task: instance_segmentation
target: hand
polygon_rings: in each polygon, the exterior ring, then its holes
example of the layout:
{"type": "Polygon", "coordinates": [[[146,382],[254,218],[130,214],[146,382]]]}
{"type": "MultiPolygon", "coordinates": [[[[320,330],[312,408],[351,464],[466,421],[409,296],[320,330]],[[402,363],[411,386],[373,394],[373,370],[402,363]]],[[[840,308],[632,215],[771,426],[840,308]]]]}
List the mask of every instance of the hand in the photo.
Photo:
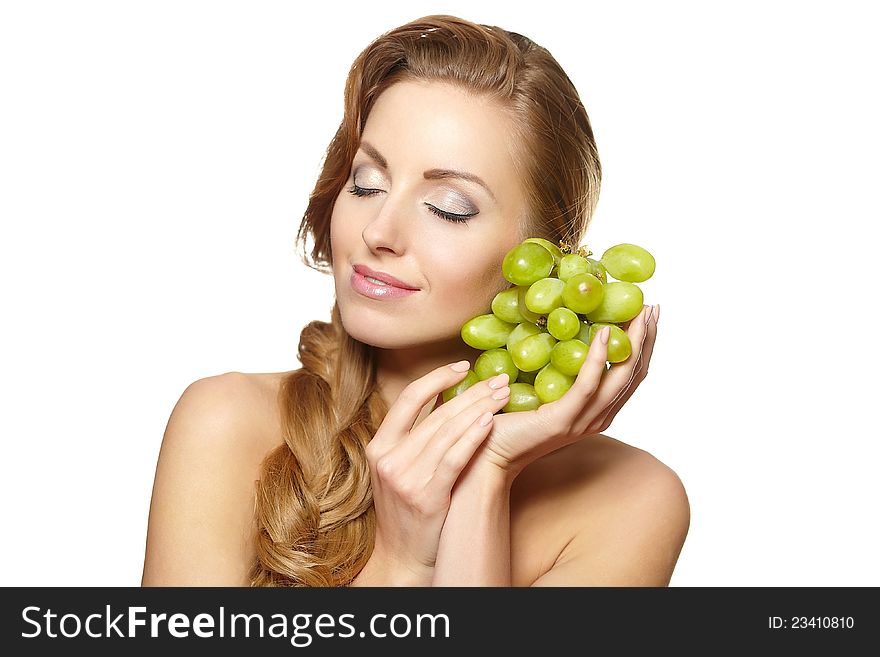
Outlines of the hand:
{"type": "Polygon", "coordinates": [[[633,347],[633,352],[627,360],[614,364],[606,371],[607,345],[596,336],[591,343],[587,357],[570,389],[558,400],[542,405],[537,410],[501,414],[496,417],[490,436],[474,460],[486,461],[506,472],[518,473],[527,465],[542,456],[588,435],[604,431],[647,374],[656,336],[656,318],[645,319],[650,313],[650,306],[644,306],[642,313],[624,326],[633,347]]]}
{"type": "Polygon", "coordinates": [[[393,404],[366,450],[371,477],[377,522],[374,555],[386,565],[384,571],[394,570],[393,581],[430,586],[442,528],[450,505],[451,491],[459,475],[491,430],[493,415],[508,402],[507,375],[477,384],[432,411],[421,423],[413,426],[424,406],[464,378],[465,373],[443,366],[410,383],[393,404]]]}

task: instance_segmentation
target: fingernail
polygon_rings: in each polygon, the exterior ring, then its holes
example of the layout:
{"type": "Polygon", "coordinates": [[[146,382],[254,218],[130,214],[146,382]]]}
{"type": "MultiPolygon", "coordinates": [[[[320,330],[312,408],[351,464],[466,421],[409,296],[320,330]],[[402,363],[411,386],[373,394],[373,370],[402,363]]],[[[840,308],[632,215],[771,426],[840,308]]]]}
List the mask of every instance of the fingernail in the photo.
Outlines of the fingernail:
{"type": "Polygon", "coordinates": [[[659,321],[660,311],[660,305],[658,304],[656,305],[655,320],[655,324],[659,321]]]}
{"type": "Polygon", "coordinates": [[[464,360],[449,366],[453,371],[460,372],[464,372],[468,370],[470,365],[468,360],[464,360]]]}
{"type": "Polygon", "coordinates": [[[485,412],[481,417],[479,421],[480,426],[486,426],[492,421],[493,415],[491,412],[485,412]]]}
{"type": "Polygon", "coordinates": [[[606,326],[601,329],[599,333],[600,340],[604,344],[608,343],[610,331],[610,327],[606,326]]]}
{"type": "Polygon", "coordinates": [[[509,375],[507,373],[503,373],[496,376],[489,380],[488,384],[491,389],[497,389],[504,385],[508,383],[509,379],[509,375]]]}
{"type": "Polygon", "coordinates": [[[509,396],[510,392],[510,388],[506,386],[497,390],[492,394],[492,398],[498,400],[504,399],[509,396]]]}

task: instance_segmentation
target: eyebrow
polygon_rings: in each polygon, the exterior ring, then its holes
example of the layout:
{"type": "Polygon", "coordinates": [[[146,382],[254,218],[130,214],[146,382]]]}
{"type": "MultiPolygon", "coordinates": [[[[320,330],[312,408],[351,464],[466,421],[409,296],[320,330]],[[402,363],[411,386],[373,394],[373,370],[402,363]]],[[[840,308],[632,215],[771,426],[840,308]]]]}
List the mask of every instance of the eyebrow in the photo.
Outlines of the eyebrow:
{"type": "MultiPolygon", "coordinates": [[[[498,203],[495,195],[486,183],[477,175],[467,172],[458,170],[433,168],[425,171],[423,175],[426,180],[435,179],[456,178],[461,179],[475,183],[483,187],[488,193],[494,202],[498,203]]],[[[383,169],[388,170],[388,163],[384,156],[373,146],[369,142],[361,141],[360,148],[383,169]]]]}

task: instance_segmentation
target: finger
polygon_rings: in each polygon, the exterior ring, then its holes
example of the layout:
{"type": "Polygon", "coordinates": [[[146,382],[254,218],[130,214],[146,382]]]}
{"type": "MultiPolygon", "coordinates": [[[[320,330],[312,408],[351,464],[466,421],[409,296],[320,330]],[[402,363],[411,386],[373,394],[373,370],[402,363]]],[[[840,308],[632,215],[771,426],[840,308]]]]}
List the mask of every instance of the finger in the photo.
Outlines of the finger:
{"type": "Polygon", "coordinates": [[[481,398],[441,425],[435,433],[424,441],[424,445],[413,462],[413,467],[424,472],[429,476],[433,474],[446,454],[464,435],[470,426],[486,413],[495,414],[509,402],[510,388],[506,386],[494,391],[491,395],[481,398]]]}
{"type": "Polygon", "coordinates": [[[657,312],[648,324],[648,333],[642,351],[642,356],[633,382],[626,390],[624,394],[620,395],[602,415],[597,421],[597,425],[602,426],[596,431],[601,431],[608,426],[619,411],[629,399],[643,380],[646,378],[656,338],[657,326],[656,320],[657,312]]]}
{"type": "Polygon", "coordinates": [[[502,373],[486,380],[479,381],[441,405],[419,424],[417,428],[423,429],[432,434],[444,423],[478,400],[490,395],[493,391],[508,385],[509,377],[506,373],[502,373]]]}
{"type": "Polygon", "coordinates": [[[595,425],[595,420],[607,410],[624,394],[634,380],[636,370],[641,360],[645,341],[649,330],[645,322],[650,313],[650,306],[644,306],[641,313],[631,321],[628,332],[628,336],[632,345],[632,352],[626,360],[619,363],[612,364],[605,375],[597,392],[589,407],[583,409],[581,421],[577,426],[577,431],[584,431],[591,425],[595,425]]]}
{"type": "Polygon", "coordinates": [[[476,407],[482,410],[490,406],[499,409],[505,405],[509,396],[509,388],[506,384],[509,378],[505,373],[487,380],[480,381],[439,407],[413,429],[405,442],[399,445],[400,453],[410,459],[415,459],[422,451],[433,436],[453,423],[463,412],[476,407]],[[505,396],[500,406],[496,405],[503,398],[496,395],[503,392],[505,396]]]}
{"type": "Polygon", "coordinates": [[[627,335],[631,345],[631,355],[623,361],[610,364],[608,371],[610,381],[616,384],[628,381],[638,364],[647,334],[647,324],[652,312],[652,306],[644,305],[642,311],[628,324],[627,335]]]}
{"type": "Polygon", "coordinates": [[[424,406],[444,390],[460,382],[465,377],[470,364],[465,361],[460,362],[468,365],[459,372],[451,368],[460,364],[453,364],[442,366],[413,381],[406,386],[391,406],[382,423],[382,431],[376,435],[383,442],[398,442],[411,431],[424,406]]]}
{"type": "Polygon", "coordinates": [[[494,422],[494,416],[488,411],[479,415],[452,446],[444,453],[425,489],[427,494],[436,496],[449,494],[461,473],[473,457],[478,448],[482,445],[490,433],[494,422]]]}
{"type": "Polygon", "coordinates": [[[569,429],[582,413],[584,408],[596,392],[606,368],[609,328],[605,327],[598,332],[591,343],[586,357],[571,388],[560,398],[550,403],[541,405],[536,411],[549,426],[569,429]]]}

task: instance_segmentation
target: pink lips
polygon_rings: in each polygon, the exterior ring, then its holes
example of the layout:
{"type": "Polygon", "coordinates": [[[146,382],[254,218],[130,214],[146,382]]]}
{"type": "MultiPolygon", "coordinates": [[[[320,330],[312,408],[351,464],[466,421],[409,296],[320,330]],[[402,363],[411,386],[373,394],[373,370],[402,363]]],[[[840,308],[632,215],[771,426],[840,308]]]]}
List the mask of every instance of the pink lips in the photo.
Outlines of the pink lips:
{"type": "Polygon", "coordinates": [[[419,290],[387,274],[375,271],[362,265],[355,265],[350,279],[352,287],[361,294],[372,299],[380,299],[399,298],[411,295],[419,290]],[[372,282],[366,278],[368,276],[383,281],[389,284],[379,284],[372,282]]]}

